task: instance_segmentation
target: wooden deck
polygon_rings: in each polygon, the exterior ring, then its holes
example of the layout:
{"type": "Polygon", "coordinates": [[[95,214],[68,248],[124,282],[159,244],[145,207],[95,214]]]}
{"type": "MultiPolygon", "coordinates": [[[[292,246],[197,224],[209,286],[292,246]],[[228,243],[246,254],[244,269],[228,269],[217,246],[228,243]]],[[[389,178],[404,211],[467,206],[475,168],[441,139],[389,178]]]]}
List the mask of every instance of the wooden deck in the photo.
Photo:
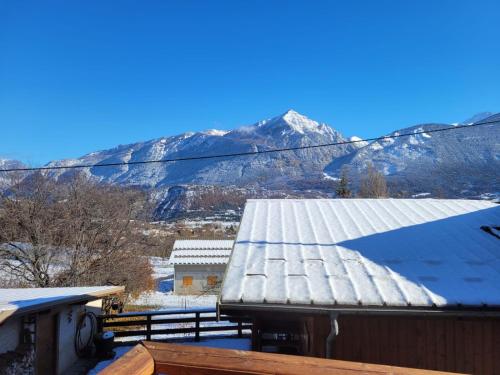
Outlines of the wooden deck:
{"type": "Polygon", "coordinates": [[[450,374],[452,373],[371,364],[306,357],[224,349],[219,349],[151,342],[144,342],[135,347],[122,357],[102,371],[99,375],[153,375],[158,374],[181,375],[214,375],[249,374],[312,375],[351,375],[355,374],[378,375],[429,375],[450,374]]]}

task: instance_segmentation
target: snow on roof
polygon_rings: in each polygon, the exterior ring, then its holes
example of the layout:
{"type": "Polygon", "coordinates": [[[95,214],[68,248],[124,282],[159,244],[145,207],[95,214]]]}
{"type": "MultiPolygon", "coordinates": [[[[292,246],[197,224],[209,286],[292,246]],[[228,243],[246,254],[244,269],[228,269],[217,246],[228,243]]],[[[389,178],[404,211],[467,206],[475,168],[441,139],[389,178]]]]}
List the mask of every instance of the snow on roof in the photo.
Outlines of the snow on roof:
{"type": "Polygon", "coordinates": [[[0,289],[0,324],[11,315],[17,315],[23,313],[30,313],[35,311],[47,309],[51,306],[68,303],[76,303],[82,301],[88,301],[95,300],[110,295],[122,292],[125,288],[112,286],[97,286],[93,287],[77,287],[45,288],[22,288],[0,289]]]}
{"type": "Polygon", "coordinates": [[[177,240],[174,244],[173,250],[170,257],[169,263],[174,265],[201,264],[227,264],[234,242],[233,240],[177,240]]]}
{"type": "Polygon", "coordinates": [[[234,242],[233,240],[176,240],[173,247],[174,250],[181,249],[226,249],[231,250],[233,246],[234,242]]]}
{"type": "Polygon", "coordinates": [[[220,296],[220,304],[281,304],[330,306],[334,305],[351,307],[412,306],[428,307],[461,305],[480,306],[500,306],[500,240],[480,229],[485,224],[500,224],[500,206],[490,202],[469,200],[405,199],[339,199],[335,200],[248,200],[228,267],[220,296]]]}

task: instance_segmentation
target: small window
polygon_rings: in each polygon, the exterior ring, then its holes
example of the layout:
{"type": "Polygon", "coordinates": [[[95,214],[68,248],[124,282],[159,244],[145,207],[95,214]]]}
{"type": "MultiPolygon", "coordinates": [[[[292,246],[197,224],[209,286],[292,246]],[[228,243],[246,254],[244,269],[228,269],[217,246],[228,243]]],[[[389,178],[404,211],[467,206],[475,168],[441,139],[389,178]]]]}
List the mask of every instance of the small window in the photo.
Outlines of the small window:
{"type": "Polygon", "coordinates": [[[207,278],[207,282],[208,286],[209,286],[213,287],[217,285],[217,276],[208,276],[207,278]]]}
{"type": "Polygon", "coordinates": [[[183,285],[184,287],[191,286],[193,281],[193,277],[191,276],[184,276],[183,279],[183,285]]]}

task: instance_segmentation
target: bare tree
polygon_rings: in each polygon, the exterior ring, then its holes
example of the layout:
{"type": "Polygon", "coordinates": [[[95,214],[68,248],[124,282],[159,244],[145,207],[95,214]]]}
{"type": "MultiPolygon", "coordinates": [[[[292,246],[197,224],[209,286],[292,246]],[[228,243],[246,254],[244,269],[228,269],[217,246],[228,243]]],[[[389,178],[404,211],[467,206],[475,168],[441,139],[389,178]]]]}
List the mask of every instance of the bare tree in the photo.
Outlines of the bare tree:
{"type": "Polygon", "coordinates": [[[375,167],[370,163],[360,181],[360,185],[359,196],[363,198],[383,198],[388,197],[388,193],[387,184],[384,175],[375,169],[375,167]]]}
{"type": "Polygon", "coordinates": [[[56,183],[52,180],[41,175],[35,175],[28,181],[21,183],[3,195],[0,204],[0,242],[4,244],[0,248],[0,265],[5,272],[22,279],[27,283],[38,287],[55,286],[100,285],[125,285],[130,292],[145,289],[152,284],[150,279],[151,271],[148,260],[144,255],[146,240],[137,219],[144,215],[144,208],[147,204],[145,194],[138,190],[121,188],[114,186],[95,184],[82,175],[76,175],[70,180],[63,183],[56,183]]]}
{"type": "Polygon", "coordinates": [[[49,269],[54,263],[58,248],[62,245],[61,227],[63,226],[58,208],[57,199],[58,192],[55,184],[38,174],[31,177],[28,182],[21,182],[3,193],[0,209],[0,240],[2,244],[0,248],[0,266],[5,273],[26,283],[41,287],[49,286],[51,281],[49,269]]]}

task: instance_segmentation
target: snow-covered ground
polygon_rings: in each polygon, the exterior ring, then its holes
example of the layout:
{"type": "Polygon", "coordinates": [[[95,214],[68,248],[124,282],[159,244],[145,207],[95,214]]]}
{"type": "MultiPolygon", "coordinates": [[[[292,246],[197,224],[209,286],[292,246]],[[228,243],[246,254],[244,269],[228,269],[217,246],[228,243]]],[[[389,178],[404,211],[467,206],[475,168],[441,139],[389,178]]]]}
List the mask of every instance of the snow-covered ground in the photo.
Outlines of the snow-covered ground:
{"type": "Polygon", "coordinates": [[[167,258],[157,257],[150,257],[150,263],[153,270],[153,274],[152,276],[155,280],[173,278],[174,274],[174,267],[170,265],[167,258]]]}
{"type": "MultiPolygon", "coordinates": [[[[142,294],[136,299],[130,302],[134,305],[154,306],[159,309],[179,308],[184,309],[188,309],[194,307],[206,307],[215,308],[217,297],[216,295],[176,295],[171,291],[160,291],[158,290],[153,292],[147,292],[142,294]]],[[[164,282],[159,283],[160,288],[166,283],[164,282]]]]}

